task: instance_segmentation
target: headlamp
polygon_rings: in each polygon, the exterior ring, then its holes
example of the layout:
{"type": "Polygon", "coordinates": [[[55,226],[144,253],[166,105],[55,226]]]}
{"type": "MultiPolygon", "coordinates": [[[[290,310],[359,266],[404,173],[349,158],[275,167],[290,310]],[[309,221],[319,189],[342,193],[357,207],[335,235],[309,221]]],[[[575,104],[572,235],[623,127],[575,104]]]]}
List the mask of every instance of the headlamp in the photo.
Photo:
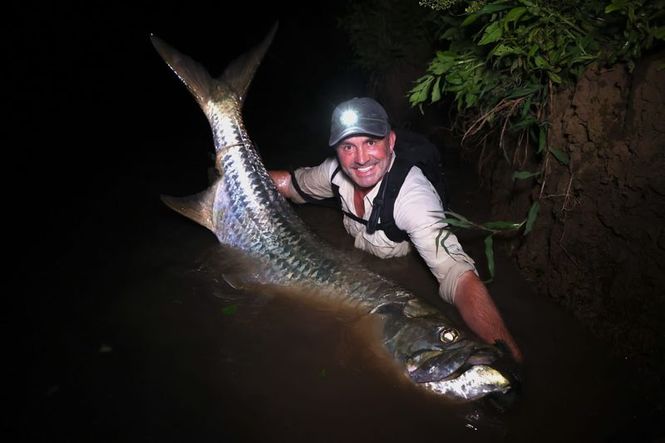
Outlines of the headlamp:
{"type": "Polygon", "coordinates": [[[358,120],[358,115],[356,111],[352,109],[347,109],[341,114],[340,119],[340,123],[345,126],[350,126],[356,124],[358,120]]]}

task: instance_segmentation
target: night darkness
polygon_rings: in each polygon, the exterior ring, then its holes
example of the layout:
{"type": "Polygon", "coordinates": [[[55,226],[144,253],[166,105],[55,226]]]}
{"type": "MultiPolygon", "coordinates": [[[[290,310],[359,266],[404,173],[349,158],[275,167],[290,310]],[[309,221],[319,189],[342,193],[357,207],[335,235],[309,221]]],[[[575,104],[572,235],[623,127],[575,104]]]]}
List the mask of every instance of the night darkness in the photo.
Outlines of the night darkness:
{"type": "Polygon", "coordinates": [[[159,194],[186,195],[205,188],[214,150],[208,122],[190,93],[154,50],[149,39],[151,32],[205,65],[216,77],[228,63],[261,41],[274,23],[278,22],[278,33],[249,90],[244,110],[246,127],[270,167],[289,167],[293,162],[280,155],[281,149],[303,150],[302,165],[325,156],[328,120],[332,107],[342,98],[363,93],[364,80],[351,63],[346,41],[335,21],[341,2],[293,4],[281,2],[235,2],[231,11],[224,2],[65,2],[46,4],[15,1],[5,7],[3,39],[7,45],[5,71],[9,76],[3,89],[11,115],[4,131],[12,147],[4,176],[15,216],[10,221],[12,266],[16,266],[16,296],[9,301],[17,314],[5,316],[4,325],[10,332],[10,348],[16,350],[16,359],[7,368],[11,379],[21,381],[14,413],[4,419],[3,430],[17,431],[19,436],[40,435],[47,441],[76,440],[83,434],[62,423],[87,409],[76,400],[54,410],[41,408],[47,381],[78,371],[79,357],[93,340],[95,325],[101,323],[108,306],[89,290],[106,284],[91,275],[130,255],[143,236],[154,229],[155,218],[174,215],[160,203],[159,194]]]}
{"type": "MultiPolygon", "coordinates": [[[[253,441],[251,435],[272,435],[244,411],[262,411],[249,394],[247,404],[235,405],[204,382],[219,379],[206,359],[217,342],[204,308],[170,303],[158,290],[177,295],[179,270],[192,264],[187,255],[210,240],[209,232],[178,216],[160,202],[160,194],[180,196],[196,193],[207,187],[214,149],[209,124],[189,91],[157,54],[149,39],[152,33],[207,67],[217,77],[228,63],[261,41],[276,22],[277,34],[250,86],[244,108],[245,126],[270,170],[314,164],[330,153],[326,145],[330,113],[338,101],[368,93],[366,76],[354,64],[346,35],[337,24],[346,2],[234,2],[232,11],[224,1],[106,2],[64,1],[45,5],[11,0],[3,9],[4,75],[3,100],[10,114],[3,127],[6,205],[9,222],[5,232],[12,287],[4,294],[11,309],[3,322],[9,349],[15,351],[4,382],[21,387],[11,414],[4,417],[3,428],[18,437],[10,441],[224,441],[229,423],[244,425],[235,441],[253,441]],[[112,365],[97,362],[107,343],[113,343],[112,365]],[[178,245],[191,241],[191,250],[180,252],[178,245]],[[187,405],[161,400],[172,395],[187,405]],[[213,409],[219,399],[228,402],[218,411],[213,409]],[[170,383],[179,376],[184,383],[173,388],[170,383]],[[219,423],[216,413],[232,415],[219,423]]],[[[506,271],[493,286],[512,300],[517,327],[544,380],[531,405],[515,417],[514,434],[484,441],[554,441],[594,435],[596,421],[603,431],[614,425],[612,415],[635,405],[623,399],[623,380],[607,390],[606,379],[614,380],[615,363],[605,364],[606,352],[571,318],[532,293],[519,276],[506,271]],[[555,373],[557,386],[546,378],[555,373]]],[[[328,406],[353,411],[347,415],[310,413],[307,401],[335,397],[327,391],[275,389],[274,397],[255,395],[278,410],[282,393],[300,398],[276,413],[274,424],[288,435],[310,436],[333,431],[328,441],[347,441],[336,420],[345,420],[350,429],[368,424],[363,441],[408,441],[416,429],[430,442],[441,420],[430,404],[383,388],[380,377],[374,386],[348,370],[349,391],[358,395],[328,406]],[[299,434],[288,423],[291,407],[302,416],[296,425],[314,423],[299,434]],[[372,408],[389,413],[386,427],[377,422],[372,408]],[[330,427],[317,429],[316,419],[330,427]]],[[[313,338],[295,328],[294,340],[312,341],[314,359],[326,349],[313,342],[327,338],[314,327],[313,338]]],[[[465,197],[472,207],[484,204],[474,181],[465,197]]],[[[288,338],[289,321],[264,314],[267,323],[275,322],[288,338]]],[[[275,337],[257,335],[277,348],[285,344],[275,337]]],[[[304,311],[293,318],[310,319],[304,311]]],[[[318,383],[321,367],[313,367],[318,383]]],[[[288,366],[288,352],[282,366],[288,366]]]]}
{"type": "Polygon", "coordinates": [[[351,62],[346,41],[336,22],[339,5],[279,5],[235,4],[232,13],[219,2],[155,2],[124,6],[109,1],[95,6],[82,1],[55,5],[13,5],[9,30],[10,78],[6,88],[13,113],[8,127],[14,136],[16,163],[20,171],[14,186],[24,190],[18,202],[34,210],[29,194],[39,199],[39,217],[19,220],[23,229],[29,223],[40,232],[35,253],[57,255],[80,237],[79,227],[94,217],[117,218],[120,224],[132,217],[137,206],[158,198],[159,193],[177,193],[204,185],[213,147],[208,123],[191,95],[153,49],[148,36],[153,33],[205,65],[216,77],[230,61],[259,42],[276,21],[279,27],[276,37],[250,88],[244,110],[245,120],[250,135],[263,153],[265,162],[272,167],[290,167],[280,152],[285,148],[305,144],[303,165],[324,155],[329,112],[340,98],[363,93],[364,81],[351,62]]]}

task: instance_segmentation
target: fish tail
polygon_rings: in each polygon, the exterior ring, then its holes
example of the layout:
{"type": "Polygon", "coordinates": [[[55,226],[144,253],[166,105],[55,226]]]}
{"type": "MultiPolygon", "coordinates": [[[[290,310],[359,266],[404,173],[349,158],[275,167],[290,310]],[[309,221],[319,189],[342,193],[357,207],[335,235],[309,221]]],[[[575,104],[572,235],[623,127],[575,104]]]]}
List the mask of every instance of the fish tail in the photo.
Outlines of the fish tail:
{"type": "MultiPolygon", "coordinates": [[[[180,52],[155,35],[151,35],[152,44],[163,59],[181,80],[192,94],[211,123],[214,119],[215,105],[231,99],[232,106],[242,106],[248,88],[258,67],[273,39],[277,29],[277,23],[275,23],[264,40],[253,49],[239,57],[228,66],[220,77],[216,79],[212,77],[204,66],[190,57],[180,52]]],[[[213,203],[218,184],[217,180],[211,187],[196,195],[184,197],[161,196],[162,201],[172,209],[191,219],[214,232],[213,203]]]]}
{"type": "Polygon", "coordinates": [[[277,23],[275,23],[262,42],[248,52],[240,56],[227,67],[221,76],[216,79],[212,77],[204,66],[190,57],[180,52],[155,35],[151,35],[151,42],[163,59],[187,87],[208,117],[208,103],[221,101],[231,96],[235,96],[241,105],[244,101],[247,91],[256,71],[273,39],[277,29],[277,23]]]}

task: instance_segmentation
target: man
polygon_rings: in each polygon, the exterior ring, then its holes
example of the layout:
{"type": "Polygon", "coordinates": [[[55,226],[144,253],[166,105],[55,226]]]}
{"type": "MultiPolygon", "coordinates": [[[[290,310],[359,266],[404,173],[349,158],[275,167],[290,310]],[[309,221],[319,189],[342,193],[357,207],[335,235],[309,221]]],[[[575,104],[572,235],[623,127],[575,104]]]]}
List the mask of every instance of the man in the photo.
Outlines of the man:
{"type": "MultiPolygon", "coordinates": [[[[327,158],[320,166],[299,168],[292,173],[281,170],[269,171],[281,194],[297,203],[328,198],[338,195],[344,214],[343,222],[346,229],[355,239],[355,246],[382,258],[405,256],[410,250],[410,241],[394,241],[381,229],[368,229],[374,201],[381,188],[382,181],[395,162],[396,132],[391,129],[385,109],[375,100],[366,97],[352,99],[338,105],[332,115],[329,146],[335,149],[336,157],[327,158]]],[[[478,277],[472,259],[465,254],[456,237],[450,233],[445,240],[445,248],[436,245],[442,225],[440,219],[442,208],[441,200],[434,187],[417,166],[409,170],[394,202],[393,218],[395,226],[408,234],[408,238],[422,256],[439,283],[439,294],[446,301],[454,304],[469,327],[482,339],[490,343],[500,341],[506,344],[515,360],[522,362],[522,354],[505,325],[485,286],[478,277]]]]}

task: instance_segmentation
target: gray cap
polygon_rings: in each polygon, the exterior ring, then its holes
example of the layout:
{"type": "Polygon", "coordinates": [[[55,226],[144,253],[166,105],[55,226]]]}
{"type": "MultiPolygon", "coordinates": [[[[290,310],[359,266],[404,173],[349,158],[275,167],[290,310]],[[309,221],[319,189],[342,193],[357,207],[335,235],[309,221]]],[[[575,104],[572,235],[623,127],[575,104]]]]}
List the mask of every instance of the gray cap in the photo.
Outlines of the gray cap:
{"type": "Polygon", "coordinates": [[[390,127],[387,114],[383,107],[375,100],[367,97],[359,98],[356,97],[341,103],[334,109],[332,116],[329,142],[329,146],[334,146],[343,139],[351,135],[364,134],[379,137],[384,137],[388,134],[390,127]]]}

